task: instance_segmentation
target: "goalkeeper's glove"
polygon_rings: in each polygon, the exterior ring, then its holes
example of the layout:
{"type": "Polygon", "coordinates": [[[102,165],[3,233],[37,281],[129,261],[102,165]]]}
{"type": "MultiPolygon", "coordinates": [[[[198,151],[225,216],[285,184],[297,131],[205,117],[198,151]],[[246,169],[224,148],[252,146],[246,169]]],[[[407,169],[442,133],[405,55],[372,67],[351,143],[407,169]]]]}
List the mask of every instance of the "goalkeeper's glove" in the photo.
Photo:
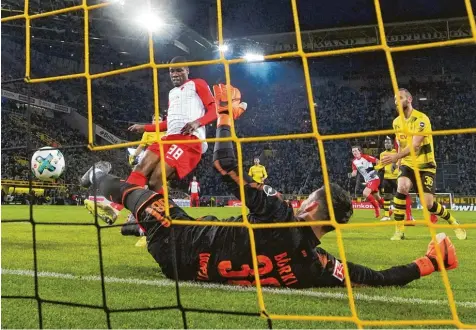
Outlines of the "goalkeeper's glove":
{"type": "MultiPolygon", "coordinates": [[[[213,89],[215,100],[217,107],[217,113],[219,114],[223,113],[228,114],[228,103],[229,103],[226,85],[223,84],[213,85],[213,89]]],[[[230,90],[232,99],[232,104],[233,118],[236,119],[240,116],[246,111],[247,107],[247,102],[241,102],[241,93],[239,89],[229,85],[230,90]]]]}
{"type": "Polygon", "coordinates": [[[440,233],[436,235],[437,244],[433,240],[429,243],[427,252],[425,256],[414,261],[419,269],[421,276],[425,276],[430,274],[435,271],[440,271],[439,266],[437,260],[436,248],[438,247],[440,250],[443,258],[443,262],[445,269],[449,270],[457,268],[458,264],[458,260],[456,254],[455,248],[449,237],[447,237],[445,233],[440,233]]]}
{"type": "Polygon", "coordinates": [[[353,178],[352,173],[349,173],[347,174],[348,178],[352,178],[352,176],[353,178]]]}

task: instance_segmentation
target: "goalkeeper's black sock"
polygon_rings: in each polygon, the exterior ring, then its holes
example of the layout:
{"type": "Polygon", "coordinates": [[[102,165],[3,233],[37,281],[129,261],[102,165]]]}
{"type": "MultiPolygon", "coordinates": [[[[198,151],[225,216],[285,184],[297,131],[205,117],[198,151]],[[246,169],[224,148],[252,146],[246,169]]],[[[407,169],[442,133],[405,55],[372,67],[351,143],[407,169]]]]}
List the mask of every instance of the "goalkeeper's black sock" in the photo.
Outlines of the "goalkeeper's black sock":
{"type": "Polygon", "coordinates": [[[438,202],[435,201],[432,206],[428,209],[431,213],[436,215],[442,218],[448,222],[448,223],[452,224],[456,222],[456,220],[451,214],[443,205],[438,202]]]}

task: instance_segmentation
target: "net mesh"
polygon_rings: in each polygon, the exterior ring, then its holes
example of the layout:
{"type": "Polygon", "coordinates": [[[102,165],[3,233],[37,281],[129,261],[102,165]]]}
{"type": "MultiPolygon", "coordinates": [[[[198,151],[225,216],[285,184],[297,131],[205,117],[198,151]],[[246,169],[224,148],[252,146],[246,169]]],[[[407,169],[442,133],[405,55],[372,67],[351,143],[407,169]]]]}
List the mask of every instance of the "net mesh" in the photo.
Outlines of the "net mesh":
{"type": "MultiPolygon", "coordinates": [[[[342,237],[342,230],[360,227],[393,226],[393,223],[362,223],[341,225],[336,222],[329,185],[330,181],[324,151],[324,141],[328,140],[343,139],[392,134],[393,130],[383,130],[354,133],[323,135],[319,133],[308,62],[308,58],[378,51],[385,53],[394,94],[398,95],[398,86],[392,57],[392,53],[430,48],[471,44],[476,43],[476,24],[470,0],[464,1],[472,34],[469,38],[404,46],[388,47],[379,0],[374,0],[379,34],[380,45],[316,52],[304,52],[303,47],[296,0],[290,0],[296,35],[297,51],[264,56],[265,60],[288,58],[301,58],[303,67],[312,127],[312,133],[238,138],[233,124],[231,128],[232,136],[228,138],[207,139],[206,142],[232,141],[236,144],[239,168],[243,223],[221,223],[202,221],[173,221],[171,225],[218,226],[238,226],[247,228],[250,238],[259,310],[255,313],[192,308],[183,307],[180,297],[180,284],[176,280],[176,305],[131,309],[112,309],[108,308],[101,243],[101,229],[108,228],[100,226],[96,217],[94,224],[62,223],[61,224],[96,226],[97,230],[102,296],[102,305],[81,304],[40,298],[38,280],[37,238],[36,225],[57,225],[61,223],[36,223],[33,216],[33,206],[30,202],[29,220],[2,220],[2,222],[29,222],[32,226],[35,295],[31,296],[11,295],[1,299],[34,299],[38,304],[39,328],[43,328],[43,315],[42,308],[45,303],[104,310],[108,328],[111,328],[111,313],[133,312],[177,309],[181,312],[184,328],[187,328],[187,312],[214,313],[260,317],[266,318],[271,329],[273,320],[325,321],[354,323],[356,327],[377,326],[452,325],[461,328],[475,328],[476,325],[462,323],[459,318],[454,297],[439,249],[437,255],[452,317],[448,319],[382,320],[363,320],[357,313],[352,287],[349,278],[346,255],[342,237]],[[247,219],[244,197],[242,143],[305,138],[313,138],[317,143],[329,208],[330,218],[327,223],[335,227],[339,256],[344,265],[345,279],[351,315],[345,316],[305,315],[282,315],[267,312],[259,277],[254,229],[302,226],[303,223],[250,224],[247,219]]],[[[183,63],[165,64],[157,64],[154,59],[154,51],[152,33],[148,35],[149,51],[149,62],[131,67],[94,74],[90,74],[89,47],[89,12],[112,4],[104,3],[88,6],[87,0],[83,0],[81,5],[30,15],[29,10],[29,0],[25,0],[24,13],[0,19],[2,23],[17,20],[25,20],[26,51],[25,82],[29,84],[49,82],[79,78],[86,78],[88,121],[88,146],[83,146],[95,151],[122,148],[139,144],[139,141],[102,146],[95,145],[93,127],[92,94],[92,80],[96,79],[144,69],[151,69],[153,73],[153,85],[155,118],[159,118],[159,96],[158,69],[183,66],[183,63]],[[30,79],[31,66],[30,49],[31,34],[30,22],[36,19],[74,11],[84,11],[84,64],[85,69],[83,73],[30,79]]],[[[217,64],[222,64],[225,69],[226,84],[230,84],[230,64],[245,62],[244,59],[226,59],[221,51],[220,58],[215,60],[187,62],[187,66],[199,66],[217,64]]],[[[431,224],[429,212],[424,207],[424,219],[415,222],[427,226],[434,241],[436,241],[436,228],[455,228],[449,225],[431,224]]],[[[223,45],[222,0],[217,0],[218,45],[223,45]]],[[[440,135],[476,133],[476,128],[432,131],[432,135],[440,135]]],[[[168,194],[165,173],[165,163],[161,162],[163,183],[167,216],[169,215],[168,194]]],[[[164,160],[163,144],[185,143],[183,141],[165,141],[159,140],[161,156],[164,160]]],[[[28,89],[28,135],[31,136],[30,101],[30,92],[28,89]]],[[[416,174],[418,189],[422,191],[421,175],[417,169],[416,174]]],[[[399,115],[404,116],[399,98],[397,98],[399,115]]],[[[322,225],[327,222],[306,222],[305,225],[322,225]]],[[[476,228],[476,224],[464,224],[461,228],[476,228]]],[[[32,152],[29,137],[26,148],[28,153],[32,152]]],[[[411,149],[411,156],[415,162],[415,151],[411,149]]],[[[30,191],[32,187],[32,178],[30,172],[30,191]]],[[[402,131],[411,136],[412,132],[402,131]]],[[[424,204],[424,199],[420,194],[420,199],[424,204]]],[[[227,98],[231,99],[230,90],[227,98]]],[[[172,234],[172,245],[175,243],[172,234]]]]}

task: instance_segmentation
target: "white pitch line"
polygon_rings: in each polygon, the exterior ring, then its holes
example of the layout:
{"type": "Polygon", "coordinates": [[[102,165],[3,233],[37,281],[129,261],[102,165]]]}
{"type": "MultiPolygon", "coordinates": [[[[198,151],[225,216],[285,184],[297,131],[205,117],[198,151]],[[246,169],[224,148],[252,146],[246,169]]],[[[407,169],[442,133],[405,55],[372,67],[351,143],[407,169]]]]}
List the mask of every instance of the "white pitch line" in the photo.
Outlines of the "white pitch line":
{"type": "MultiPolygon", "coordinates": [[[[444,300],[435,300],[416,298],[408,298],[392,296],[386,296],[370,295],[359,293],[354,293],[355,300],[389,303],[407,304],[428,305],[448,305],[448,301],[444,300]]],[[[309,290],[304,290],[280,288],[268,288],[264,287],[263,292],[281,295],[296,295],[321,298],[340,299],[348,299],[346,293],[332,292],[324,292],[309,290]]],[[[175,282],[167,279],[155,280],[143,280],[132,278],[118,278],[105,276],[104,278],[106,283],[118,283],[164,287],[171,287],[175,286],[175,282]]],[[[202,288],[228,291],[245,292],[256,292],[255,287],[235,286],[208,283],[188,282],[180,282],[180,287],[202,288]]],[[[87,275],[83,276],[70,274],[50,272],[38,272],[38,277],[45,278],[55,278],[69,280],[96,281],[101,281],[101,276],[87,275]]],[[[34,277],[34,271],[28,270],[1,269],[1,275],[12,275],[34,277]]],[[[476,302],[470,301],[457,301],[456,305],[462,307],[476,309],[476,302]]]]}

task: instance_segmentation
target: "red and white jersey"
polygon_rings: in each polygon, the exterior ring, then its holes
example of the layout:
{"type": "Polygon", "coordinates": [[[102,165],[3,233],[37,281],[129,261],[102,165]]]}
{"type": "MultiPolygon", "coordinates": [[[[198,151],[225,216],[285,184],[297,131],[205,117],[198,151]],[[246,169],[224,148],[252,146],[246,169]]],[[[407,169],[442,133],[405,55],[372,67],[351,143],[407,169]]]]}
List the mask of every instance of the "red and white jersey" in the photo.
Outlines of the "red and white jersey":
{"type": "Polygon", "coordinates": [[[378,179],[378,174],[376,170],[375,170],[373,165],[377,163],[377,159],[375,157],[364,154],[362,154],[360,158],[354,158],[352,162],[352,169],[354,170],[358,170],[359,172],[363,177],[366,183],[367,182],[376,179],[378,179]]]}
{"type": "MultiPolygon", "coordinates": [[[[181,129],[188,123],[196,120],[204,116],[206,111],[205,106],[214,101],[212,94],[208,85],[203,79],[188,79],[185,83],[178,87],[173,88],[169,93],[169,105],[167,119],[167,130],[166,135],[180,134],[181,129]]],[[[205,125],[196,130],[193,134],[200,139],[206,139],[205,125]]]]}
{"type": "Polygon", "coordinates": [[[199,182],[195,181],[191,181],[193,182],[190,182],[189,187],[189,192],[192,193],[199,193],[200,191],[200,186],[199,182]]]}

